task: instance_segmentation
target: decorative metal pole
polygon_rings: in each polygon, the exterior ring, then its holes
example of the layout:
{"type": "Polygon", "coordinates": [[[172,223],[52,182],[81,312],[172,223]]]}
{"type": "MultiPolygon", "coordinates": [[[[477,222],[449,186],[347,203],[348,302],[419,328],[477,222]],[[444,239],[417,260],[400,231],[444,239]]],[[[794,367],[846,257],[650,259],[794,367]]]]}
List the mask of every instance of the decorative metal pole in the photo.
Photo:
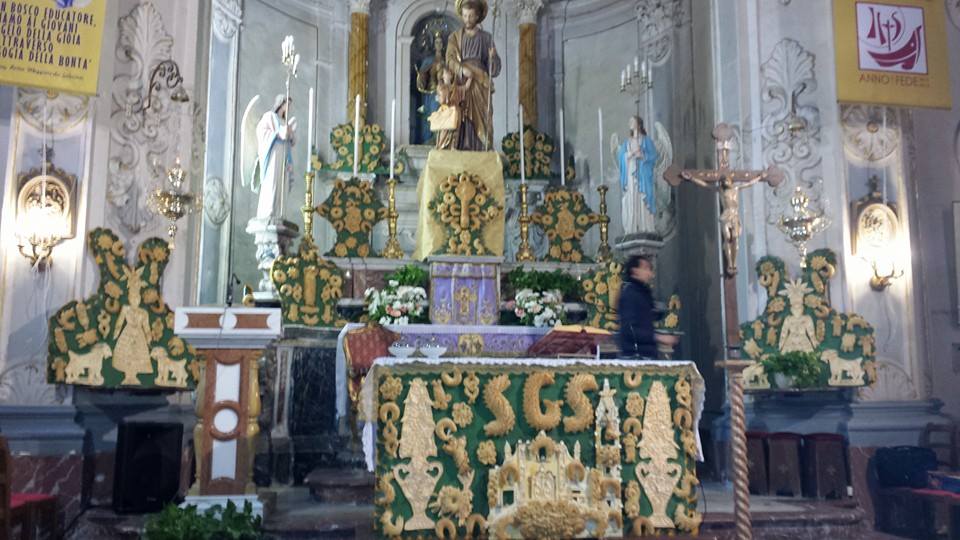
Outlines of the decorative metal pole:
{"type": "Polygon", "coordinates": [[[600,245],[597,252],[596,261],[602,263],[612,260],[612,253],[611,248],[608,242],[608,231],[610,219],[607,213],[606,194],[609,188],[605,184],[601,184],[597,189],[600,195],[600,214],[599,218],[600,236],[600,245]]]}
{"type": "Polygon", "coordinates": [[[382,253],[382,257],[390,259],[402,259],[404,255],[397,236],[397,229],[399,214],[396,207],[396,188],[397,180],[393,176],[391,171],[391,177],[387,180],[388,188],[388,238],[386,246],[382,253]]]}
{"type": "Polygon", "coordinates": [[[527,262],[534,261],[535,257],[529,243],[529,227],[531,220],[528,211],[528,185],[523,181],[520,186],[520,191],[521,203],[519,220],[520,226],[520,244],[516,256],[516,262],[527,262]]]}
{"type": "Polygon", "coordinates": [[[305,174],[305,181],[306,185],[304,206],[301,209],[303,215],[304,231],[304,239],[308,239],[313,242],[313,214],[315,210],[313,204],[313,195],[315,174],[310,167],[305,174]]]}

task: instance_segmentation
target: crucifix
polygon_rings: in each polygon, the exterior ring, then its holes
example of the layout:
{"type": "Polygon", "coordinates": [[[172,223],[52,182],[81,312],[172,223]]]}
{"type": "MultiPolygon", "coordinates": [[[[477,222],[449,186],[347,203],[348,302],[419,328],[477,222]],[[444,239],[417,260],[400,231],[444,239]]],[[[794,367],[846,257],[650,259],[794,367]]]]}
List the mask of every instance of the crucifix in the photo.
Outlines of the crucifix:
{"type": "Polygon", "coordinates": [[[734,134],[733,130],[728,124],[722,123],[716,126],[712,134],[716,142],[716,170],[683,170],[672,164],[664,173],[664,179],[675,188],[686,180],[707,189],[716,189],[720,203],[719,223],[723,250],[723,295],[726,357],[715,365],[727,370],[731,424],[731,450],[733,466],[734,492],[734,512],[738,540],[749,540],[752,536],[751,522],[749,510],[748,466],[746,453],[745,418],[742,370],[751,363],[739,359],[739,337],[736,281],[737,267],[736,262],[738,242],[742,229],[739,213],[739,191],[759,182],[775,187],[783,181],[784,174],[778,167],[771,166],[764,170],[733,170],[730,165],[730,149],[734,134]]]}

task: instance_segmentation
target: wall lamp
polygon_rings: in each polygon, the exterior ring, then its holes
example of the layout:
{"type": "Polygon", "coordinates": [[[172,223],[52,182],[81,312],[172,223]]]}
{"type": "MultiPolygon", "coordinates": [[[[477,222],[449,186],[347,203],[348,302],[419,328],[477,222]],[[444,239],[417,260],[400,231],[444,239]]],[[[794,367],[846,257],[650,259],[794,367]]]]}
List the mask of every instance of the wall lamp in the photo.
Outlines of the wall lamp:
{"type": "Polygon", "coordinates": [[[168,59],[156,65],[151,72],[147,95],[145,100],[141,98],[138,103],[128,105],[127,110],[128,115],[137,114],[143,114],[154,105],[155,93],[164,88],[172,91],[170,98],[173,102],[184,103],[189,101],[189,97],[182,85],[183,81],[178,64],[172,60],[168,59]]]}
{"type": "Polygon", "coordinates": [[[875,174],[867,181],[870,187],[869,194],[853,202],[852,216],[854,220],[853,245],[854,254],[865,260],[870,266],[873,274],[870,278],[869,285],[874,291],[881,292],[888,288],[897,279],[904,275],[904,270],[897,267],[895,259],[901,245],[899,220],[896,204],[885,201],[885,197],[879,188],[880,180],[875,174]]]}
{"type": "Polygon", "coordinates": [[[43,270],[49,265],[53,248],[64,239],[72,236],[73,189],[76,184],[76,178],[51,164],[45,155],[42,167],[19,175],[15,232],[20,253],[30,261],[31,265],[39,270],[43,270]]]}

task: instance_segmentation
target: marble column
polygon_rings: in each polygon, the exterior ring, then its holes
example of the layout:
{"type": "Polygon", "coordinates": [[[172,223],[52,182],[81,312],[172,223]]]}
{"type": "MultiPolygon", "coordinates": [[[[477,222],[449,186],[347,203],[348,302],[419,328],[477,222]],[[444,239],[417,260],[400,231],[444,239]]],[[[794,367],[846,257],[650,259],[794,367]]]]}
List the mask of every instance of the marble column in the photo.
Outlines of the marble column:
{"type": "Polygon", "coordinates": [[[355,96],[359,94],[361,98],[361,118],[365,121],[367,97],[368,65],[368,50],[369,46],[368,31],[370,12],[370,0],[350,0],[351,23],[349,39],[347,117],[351,122],[354,117],[355,96]]]}
{"type": "Polygon", "coordinates": [[[539,12],[543,5],[543,0],[517,0],[516,6],[517,16],[519,23],[519,97],[524,113],[524,124],[532,126],[536,128],[538,123],[537,94],[537,52],[536,48],[537,18],[539,12]]]}

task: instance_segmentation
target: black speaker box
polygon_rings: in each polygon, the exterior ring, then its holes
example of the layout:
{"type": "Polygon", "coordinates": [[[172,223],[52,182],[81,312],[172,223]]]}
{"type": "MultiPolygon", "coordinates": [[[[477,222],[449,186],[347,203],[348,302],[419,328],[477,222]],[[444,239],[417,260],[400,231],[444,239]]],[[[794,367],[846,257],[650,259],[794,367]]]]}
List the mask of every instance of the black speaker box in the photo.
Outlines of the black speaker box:
{"type": "Polygon", "coordinates": [[[179,423],[139,422],[124,422],[119,425],[114,470],[113,509],[118,513],[139,513],[156,512],[175,499],[178,493],[183,425],[179,423]]]}

